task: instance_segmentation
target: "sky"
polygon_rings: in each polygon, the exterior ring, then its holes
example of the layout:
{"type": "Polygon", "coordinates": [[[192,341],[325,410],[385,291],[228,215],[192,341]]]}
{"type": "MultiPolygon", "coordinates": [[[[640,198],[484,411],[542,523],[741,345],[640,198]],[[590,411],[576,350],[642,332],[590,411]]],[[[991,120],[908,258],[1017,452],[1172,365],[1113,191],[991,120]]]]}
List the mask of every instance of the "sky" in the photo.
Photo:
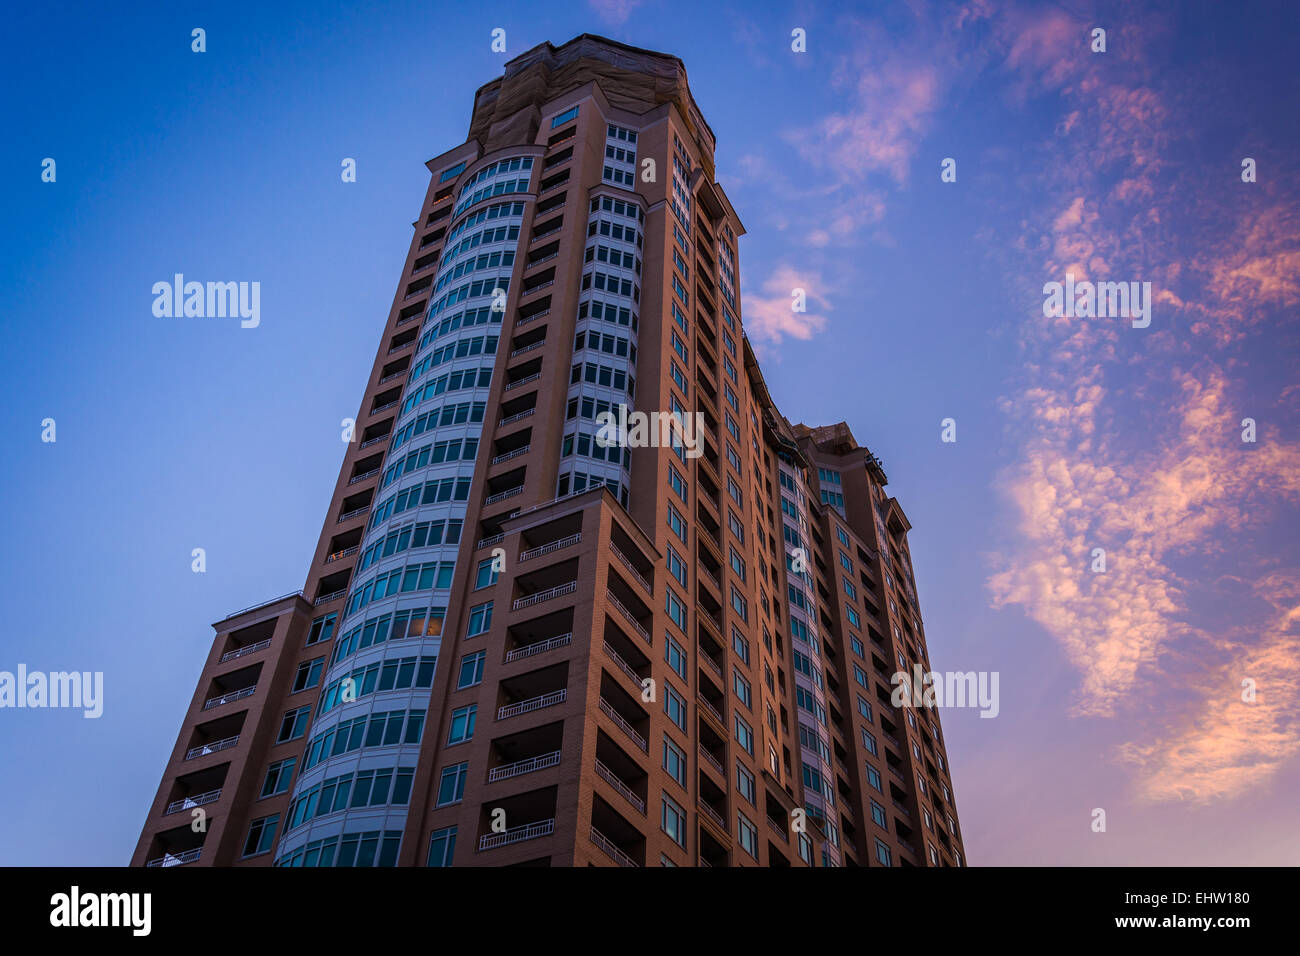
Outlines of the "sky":
{"type": "Polygon", "coordinates": [[[776,402],[791,422],[845,422],[881,460],[914,527],[909,537],[931,659],[938,670],[998,672],[1000,713],[941,712],[970,865],[1294,864],[1300,861],[1300,589],[1297,305],[1300,300],[1300,78],[1293,66],[1300,11],[1280,3],[665,3],[595,0],[565,4],[310,4],[28,5],[9,12],[0,44],[3,179],[0,500],[10,543],[0,554],[9,607],[0,630],[0,669],[103,671],[104,713],[96,720],[68,710],[0,710],[0,864],[124,865],[129,859],[212,639],[211,622],[301,586],[344,452],[339,423],[356,411],[428,182],[424,161],[464,141],[475,90],[531,46],[588,32],[679,56],[717,141],[717,177],[748,230],[739,247],[743,318],[776,402]],[[151,287],[175,275],[261,283],[261,324],[155,317],[151,287]],[[1045,283],[1150,282],[1150,322],[1045,314],[1045,283]],[[808,311],[791,312],[791,289],[807,290],[808,311]],[[193,28],[206,30],[206,53],[191,52],[193,28]],[[356,183],[341,182],[343,159],[356,159],[356,183]],[[506,54],[490,50],[495,28],[506,30],[506,54]],[[193,548],[205,550],[205,573],[191,571],[193,548]]]}

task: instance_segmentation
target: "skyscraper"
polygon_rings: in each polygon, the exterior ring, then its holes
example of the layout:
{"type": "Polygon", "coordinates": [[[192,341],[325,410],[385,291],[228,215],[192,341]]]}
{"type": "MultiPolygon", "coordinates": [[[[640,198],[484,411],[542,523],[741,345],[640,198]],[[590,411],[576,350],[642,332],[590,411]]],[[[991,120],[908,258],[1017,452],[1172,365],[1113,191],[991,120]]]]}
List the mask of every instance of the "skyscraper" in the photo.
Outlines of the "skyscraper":
{"type": "Polygon", "coordinates": [[[741,222],[714,176],[714,141],[677,59],[584,34],[558,47],[545,43],[508,62],[504,76],[479,89],[466,142],[428,162],[429,186],[304,589],[223,619],[134,855],[134,865],[964,865],[943,739],[935,709],[893,705],[893,674],[930,668],[906,538],[910,526],[877,460],[843,424],[813,428],[788,423],[774,406],[745,333],[737,277],[741,222]]]}

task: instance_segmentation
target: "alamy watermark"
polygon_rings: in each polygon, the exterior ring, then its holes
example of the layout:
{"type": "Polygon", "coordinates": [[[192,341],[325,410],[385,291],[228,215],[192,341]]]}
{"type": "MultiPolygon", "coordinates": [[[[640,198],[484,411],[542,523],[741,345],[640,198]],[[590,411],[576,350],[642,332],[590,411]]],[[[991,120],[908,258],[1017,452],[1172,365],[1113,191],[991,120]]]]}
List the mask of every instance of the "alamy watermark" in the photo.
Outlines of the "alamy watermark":
{"type": "Polygon", "coordinates": [[[1151,282],[1098,282],[1084,281],[1076,283],[1074,273],[1067,273],[1065,283],[1049,282],[1043,286],[1044,301],[1043,316],[1050,318],[1131,318],[1133,328],[1147,328],[1151,321],[1151,282]]]}
{"type": "Polygon", "coordinates": [[[686,458],[695,459],[703,454],[702,437],[706,428],[703,412],[690,413],[658,411],[652,412],[630,411],[626,405],[619,405],[617,411],[602,412],[595,417],[600,426],[595,437],[596,442],[601,448],[620,447],[632,448],[655,447],[684,447],[686,458]]]}
{"type": "Polygon", "coordinates": [[[16,672],[0,671],[0,708],[82,708],[84,718],[99,718],[103,711],[103,672],[29,672],[25,664],[18,664],[16,672]]]}
{"type": "Polygon", "coordinates": [[[257,328],[260,324],[260,282],[210,282],[185,281],[183,274],[175,274],[172,282],[161,281],[153,284],[151,293],[155,296],[152,313],[157,317],[184,317],[213,318],[240,317],[242,328],[257,328]]]}
{"type": "Polygon", "coordinates": [[[894,688],[891,698],[894,707],[980,707],[980,718],[995,718],[1000,713],[999,692],[999,672],[945,672],[923,671],[919,664],[914,666],[911,674],[904,671],[897,672],[890,678],[894,688]]]}

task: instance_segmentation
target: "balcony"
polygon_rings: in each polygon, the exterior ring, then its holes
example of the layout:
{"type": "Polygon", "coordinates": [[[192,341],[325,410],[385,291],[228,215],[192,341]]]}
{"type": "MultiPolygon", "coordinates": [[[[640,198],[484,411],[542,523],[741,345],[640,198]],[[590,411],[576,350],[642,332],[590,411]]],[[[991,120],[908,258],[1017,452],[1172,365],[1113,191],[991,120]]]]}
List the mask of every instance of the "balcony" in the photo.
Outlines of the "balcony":
{"type": "Polygon", "coordinates": [[[162,857],[147,861],[145,867],[167,867],[188,864],[199,860],[202,853],[202,847],[173,854],[167,854],[162,857]]]}
{"type": "Polygon", "coordinates": [[[621,671],[627,676],[639,687],[643,685],[644,678],[622,657],[610,642],[606,640],[603,645],[606,653],[621,671]]]}
{"type": "Polygon", "coordinates": [[[524,562],[568,547],[581,541],[581,531],[571,535],[525,551],[520,552],[518,560],[524,562]]]}
{"type": "Polygon", "coordinates": [[[508,382],[504,387],[503,391],[510,391],[538,380],[542,377],[540,372],[536,372],[518,379],[508,382]]]}
{"type": "Polygon", "coordinates": [[[524,484],[520,484],[497,493],[490,495],[484,500],[484,505],[491,505],[519,495],[523,493],[525,489],[524,484]]]}
{"type": "Polygon", "coordinates": [[[499,428],[524,419],[531,416],[535,413],[535,408],[529,408],[522,411],[508,415],[500,419],[498,423],[499,428]]]}
{"type": "Polygon", "coordinates": [[[494,457],[490,460],[490,464],[495,465],[508,461],[528,453],[531,448],[531,444],[524,444],[524,445],[494,457]]]}
{"type": "Polygon", "coordinates": [[[616,557],[636,583],[649,595],[653,598],[653,585],[642,576],[641,572],[633,562],[617,547],[611,542],[610,547],[611,553],[616,557]]]}
{"type": "Polygon", "coordinates": [[[216,802],[221,797],[222,787],[208,792],[182,798],[169,803],[164,811],[164,815],[168,815],[182,811],[192,809],[216,802]]]}
{"type": "Polygon", "coordinates": [[[191,748],[184,754],[184,760],[189,760],[219,752],[236,746],[241,736],[237,734],[191,748]]]}
{"type": "Polygon", "coordinates": [[[601,696],[598,703],[599,709],[627,736],[644,752],[648,753],[648,744],[645,737],[640,733],[626,720],[620,714],[605,698],[601,696]]]}
{"type": "Polygon", "coordinates": [[[478,850],[484,851],[514,844],[547,836],[553,834],[555,822],[554,818],[549,818],[506,830],[500,833],[485,834],[480,837],[478,850]]]}
{"type": "Polygon", "coordinates": [[[489,772],[488,778],[489,782],[495,782],[528,774],[559,765],[561,761],[561,750],[556,750],[552,752],[492,768],[489,772]]]}
{"type": "Polygon", "coordinates": [[[268,638],[253,644],[252,644],[227,652],[221,656],[219,663],[224,663],[264,649],[270,646],[272,640],[268,638]]]}
{"type": "Polygon", "coordinates": [[[516,599],[512,603],[512,610],[519,610],[575,592],[577,588],[577,580],[563,584],[516,599]]]}
{"type": "Polygon", "coordinates": [[[638,635],[649,644],[653,643],[650,634],[640,623],[635,613],[631,610],[617,597],[612,589],[607,589],[607,599],[620,613],[625,620],[630,624],[638,635]]]}
{"type": "Polygon", "coordinates": [[[593,825],[590,832],[592,841],[604,852],[620,866],[627,867],[639,867],[638,863],[625,853],[611,840],[602,833],[593,825]]]}
{"type": "Polygon", "coordinates": [[[699,752],[709,766],[710,766],[725,779],[728,777],[722,764],[707,747],[702,744],[699,747],[699,752]]]}
{"type": "Polygon", "coordinates": [[[256,685],[252,685],[223,694],[219,696],[208,699],[203,706],[204,711],[251,696],[256,692],[256,685]]]}
{"type": "Polygon", "coordinates": [[[330,563],[352,555],[358,552],[360,546],[352,546],[352,547],[341,550],[328,555],[325,559],[324,563],[330,563]]]}
{"type": "Polygon", "coordinates": [[[507,652],[504,659],[507,663],[517,660],[524,659],[569,645],[572,640],[572,633],[569,632],[538,642],[519,647],[507,652]]]}
{"type": "Polygon", "coordinates": [[[314,606],[320,606],[341,598],[346,595],[346,588],[326,594],[323,594],[314,601],[314,606]]]}
{"type": "Polygon", "coordinates": [[[555,691],[515,703],[499,707],[497,713],[497,719],[501,720],[532,712],[559,704],[565,701],[567,697],[567,688],[562,688],[555,691]]]}
{"type": "Polygon", "coordinates": [[[646,811],[646,801],[638,795],[597,757],[594,767],[597,775],[607,783],[640,813],[644,815],[646,811]]]}

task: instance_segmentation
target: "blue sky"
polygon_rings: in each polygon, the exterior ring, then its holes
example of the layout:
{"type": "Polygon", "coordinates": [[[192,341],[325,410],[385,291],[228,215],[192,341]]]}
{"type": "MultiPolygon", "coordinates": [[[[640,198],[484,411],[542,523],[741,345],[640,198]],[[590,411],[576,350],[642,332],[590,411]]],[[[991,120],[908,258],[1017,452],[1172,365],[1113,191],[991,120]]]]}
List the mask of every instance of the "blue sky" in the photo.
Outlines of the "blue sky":
{"type": "Polygon", "coordinates": [[[1300,858],[1292,801],[1300,776],[1297,542],[1296,339],[1300,237],[1296,197],[1296,14],[1279,4],[1182,4],[1171,13],[1141,4],[664,4],[606,1],[557,8],[526,4],[154,6],[119,14],[89,5],[15,11],[0,45],[5,128],[3,424],[7,453],[1,488],[11,543],[0,556],[10,596],[0,668],[104,671],[106,707],[99,721],[59,711],[0,711],[0,863],[121,864],[127,862],[209,645],[212,620],[301,585],[342,455],[338,422],[355,412],[428,180],[424,160],[464,141],[474,91],[530,46],[590,32],[680,56],[718,143],[718,177],[749,231],[740,246],[743,315],[775,398],[791,421],[843,420],[880,456],[911,521],[919,594],[936,667],[1001,672],[1001,715],[943,714],[971,863],[1284,863],[1300,858]],[[1041,286],[1065,274],[1154,282],[1153,327],[1134,331],[1118,320],[1044,320],[1041,286]],[[150,286],[174,275],[261,282],[262,324],[154,318],[150,286]],[[1080,573],[1098,542],[1113,558],[1106,577],[1080,573]],[[809,313],[789,314],[790,288],[808,289],[809,313]],[[1256,417],[1261,440],[1244,446],[1236,422],[1256,417]],[[1242,676],[1259,682],[1255,706],[1235,698],[1242,676]],[[1092,27],[1107,28],[1107,52],[1088,50],[1092,27]],[[958,442],[939,441],[942,418],[957,418],[958,442]],[[1259,181],[1239,181],[1244,156],[1257,159],[1259,181]],[[358,182],[340,182],[342,158],[357,159],[358,182]],[[790,51],[792,28],[808,30],[807,53],[790,51]],[[207,53],[189,51],[193,27],[207,30],[207,53]],[[495,27],[508,32],[505,58],[488,46],[495,27]],[[194,547],[207,549],[207,573],[190,573],[194,547]],[[942,158],[957,159],[957,182],[940,182],[942,158]],[[57,420],[57,443],[39,441],[45,417],[57,420]],[[57,160],[57,182],[41,183],[43,158],[57,160]],[[1097,807],[1108,810],[1107,833],[1089,829],[1097,807]]]}

